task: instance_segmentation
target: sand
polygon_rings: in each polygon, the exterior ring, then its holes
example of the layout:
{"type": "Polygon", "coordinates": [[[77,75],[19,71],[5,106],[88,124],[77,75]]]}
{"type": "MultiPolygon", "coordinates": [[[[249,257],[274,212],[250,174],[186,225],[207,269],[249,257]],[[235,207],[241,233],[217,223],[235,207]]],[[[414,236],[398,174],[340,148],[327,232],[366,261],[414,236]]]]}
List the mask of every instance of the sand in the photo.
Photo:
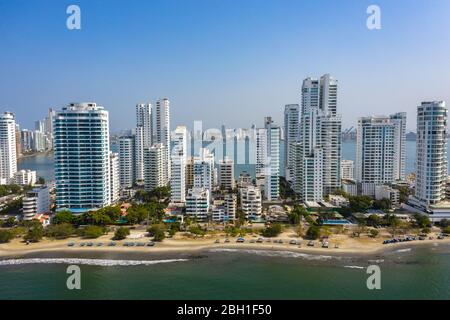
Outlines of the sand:
{"type": "MultiPolygon", "coordinates": [[[[307,246],[308,241],[297,237],[293,232],[285,232],[275,239],[282,239],[284,243],[280,244],[271,242],[255,243],[249,243],[252,239],[256,240],[259,236],[245,236],[245,243],[236,243],[237,237],[229,237],[230,243],[225,243],[225,235],[209,235],[203,238],[190,238],[180,234],[173,238],[168,238],[152,247],[128,247],[122,246],[124,242],[147,242],[151,239],[146,237],[116,241],[117,245],[113,247],[107,246],[114,234],[110,233],[94,240],[89,240],[78,238],[72,238],[61,240],[44,239],[38,243],[26,244],[20,239],[15,239],[6,244],[0,244],[0,257],[6,258],[38,253],[62,252],[67,253],[74,252],[102,253],[106,252],[117,253],[156,253],[160,254],[169,253],[191,253],[197,251],[215,249],[275,250],[282,250],[305,253],[318,254],[350,254],[354,255],[373,254],[389,250],[410,246],[439,243],[450,243],[450,237],[442,240],[436,240],[437,234],[435,233],[428,235],[434,238],[433,240],[414,241],[383,245],[384,237],[372,238],[365,236],[358,238],[353,238],[345,234],[331,235],[329,239],[329,248],[322,248],[318,240],[313,248],[307,246]],[[81,242],[91,242],[95,245],[91,247],[79,247],[81,242]],[[293,239],[299,241],[301,245],[292,245],[288,243],[293,239]],[[72,248],[67,245],[71,242],[76,243],[72,248]],[[94,246],[100,242],[104,243],[102,247],[94,246]],[[214,243],[218,238],[221,243],[214,243]],[[334,247],[337,243],[338,248],[334,247]]],[[[139,232],[133,232],[134,236],[139,232]]]]}

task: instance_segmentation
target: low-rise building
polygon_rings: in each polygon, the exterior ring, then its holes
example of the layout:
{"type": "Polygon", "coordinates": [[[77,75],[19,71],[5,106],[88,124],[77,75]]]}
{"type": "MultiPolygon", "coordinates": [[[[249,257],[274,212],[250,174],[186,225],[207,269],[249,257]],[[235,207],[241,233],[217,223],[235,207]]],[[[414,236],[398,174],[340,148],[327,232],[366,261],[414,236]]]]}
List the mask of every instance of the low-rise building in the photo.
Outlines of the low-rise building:
{"type": "Polygon", "coordinates": [[[31,220],[38,214],[45,214],[50,212],[51,205],[50,200],[49,190],[48,186],[44,186],[39,188],[35,188],[27,193],[25,197],[23,197],[23,220],[31,220]]]}
{"type": "Polygon", "coordinates": [[[375,199],[378,200],[385,199],[389,199],[391,202],[392,206],[399,206],[400,204],[400,192],[399,190],[386,185],[375,186],[375,199]]]}
{"type": "Polygon", "coordinates": [[[341,207],[348,206],[349,204],[349,200],[346,198],[340,195],[329,195],[329,201],[333,206],[337,207],[341,207]]]}
{"type": "Polygon", "coordinates": [[[357,196],[358,194],[358,188],[356,182],[355,182],[351,180],[343,180],[342,183],[342,190],[352,196],[357,196]]]}
{"type": "Polygon", "coordinates": [[[35,185],[37,180],[37,176],[36,171],[30,170],[18,170],[14,175],[14,182],[19,185],[26,186],[33,186],[35,185]]]}
{"type": "Polygon", "coordinates": [[[208,217],[210,200],[209,190],[205,188],[193,188],[189,189],[186,197],[186,215],[199,221],[206,221],[208,217]]]}
{"type": "Polygon", "coordinates": [[[240,190],[241,196],[241,203],[242,211],[244,212],[246,219],[254,219],[260,217],[262,213],[262,200],[261,193],[260,189],[254,186],[248,186],[240,190]]]}

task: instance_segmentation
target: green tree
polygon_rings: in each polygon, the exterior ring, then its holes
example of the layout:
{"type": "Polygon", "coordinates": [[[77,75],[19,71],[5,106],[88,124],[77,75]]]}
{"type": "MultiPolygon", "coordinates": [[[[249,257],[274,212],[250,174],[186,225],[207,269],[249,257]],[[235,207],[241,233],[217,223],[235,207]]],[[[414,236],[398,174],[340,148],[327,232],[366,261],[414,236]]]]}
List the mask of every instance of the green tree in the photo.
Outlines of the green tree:
{"type": "Polygon", "coordinates": [[[115,240],[121,240],[126,239],[126,238],[130,233],[130,229],[125,227],[119,227],[115,232],[115,234],[113,238],[115,240]]]}
{"type": "Polygon", "coordinates": [[[373,214],[368,217],[366,222],[368,226],[376,227],[381,225],[382,223],[382,219],[377,215],[373,214]]]}
{"type": "Polygon", "coordinates": [[[45,230],[45,235],[48,237],[59,239],[65,239],[71,236],[75,233],[75,231],[72,225],[68,223],[60,223],[62,224],[57,224],[48,226],[45,230]]]}
{"type": "Polygon", "coordinates": [[[6,228],[11,228],[15,226],[16,224],[16,218],[14,217],[9,217],[8,219],[4,221],[2,226],[6,228]]]}
{"type": "Polygon", "coordinates": [[[44,231],[43,227],[40,223],[36,221],[28,230],[24,237],[24,240],[31,242],[38,242],[42,239],[44,235],[44,231]]]}
{"type": "Polygon", "coordinates": [[[446,228],[447,227],[450,225],[450,221],[447,219],[442,219],[439,224],[442,228],[446,228]]]}
{"type": "Polygon", "coordinates": [[[62,210],[58,212],[57,212],[52,220],[52,223],[55,224],[72,224],[73,220],[74,222],[74,217],[72,213],[70,211],[66,210],[62,210]]]}
{"type": "Polygon", "coordinates": [[[12,231],[8,230],[0,230],[0,243],[7,243],[14,238],[14,235],[12,231]]]}
{"type": "Polygon", "coordinates": [[[390,199],[384,198],[382,199],[373,201],[373,207],[374,209],[383,210],[388,210],[391,208],[392,204],[390,199]]]}
{"type": "Polygon", "coordinates": [[[317,239],[320,237],[320,228],[317,226],[313,225],[309,227],[306,233],[307,238],[316,240],[317,239]]]}
{"type": "Polygon", "coordinates": [[[432,224],[430,220],[427,216],[417,213],[414,216],[415,221],[415,225],[419,228],[429,228],[433,225],[432,224]]]}
{"type": "Polygon", "coordinates": [[[262,231],[262,235],[265,237],[276,237],[282,232],[282,228],[281,224],[276,223],[266,228],[262,231]]]}
{"type": "Polygon", "coordinates": [[[105,229],[103,227],[92,225],[90,225],[83,228],[82,233],[83,237],[89,239],[93,239],[98,238],[104,234],[105,233],[105,229]]]}
{"type": "Polygon", "coordinates": [[[369,232],[369,233],[372,238],[376,238],[378,236],[379,232],[379,231],[375,229],[371,229],[369,232]]]}
{"type": "Polygon", "coordinates": [[[162,224],[152,224],[147,230],[147,231],[149,234],[149,236],[153,237],[153,240],[159,242],[163,241],[165,237],[165,226],[162,224]]]}
{"type": "Polygon", "coordinates": [[[351,196],[349,199],[349,208],[354,212],[364,212],[368,210],[371,206],[372,202],[371,198],[367,196],[351,196]]]}

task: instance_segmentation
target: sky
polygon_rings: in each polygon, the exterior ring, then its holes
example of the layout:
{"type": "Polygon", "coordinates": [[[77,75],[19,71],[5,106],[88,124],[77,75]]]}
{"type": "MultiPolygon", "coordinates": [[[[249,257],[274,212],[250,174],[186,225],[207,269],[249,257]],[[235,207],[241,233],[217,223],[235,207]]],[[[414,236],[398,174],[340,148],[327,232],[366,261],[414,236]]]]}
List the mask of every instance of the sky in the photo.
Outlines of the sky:
{"type": "Polygon", "coordinates": [[[389,114],[402,111],[408,113],[408,129],[415,129],[416,108],[421,101],[442,100],[450,101],[450,0],[158,0],[0,0],[0,111],[13,111],[22,128],[33,128],[35,120],[43,118],[50,107],[58,109],[71,102],[93,101],[109,110],[111,132],[135,127],[135,104],[142,102],[155,103],[157,99],[167,97],[171,102],[172,130],[177,124],[192,127],[194,120],[202,120],[205,127],[239,127],[262,126],[264,117],[269,116],[282,123],[284,104],[299,103],[302,79],[329,73],[339,80],[338,112],[342,114],[344,128],[356,126],[358,116],[389,114]],[[381,10],[381,30],[369,30],[366,25],[367,6],[377,4],[381,10]],[[81,8],[81,30],[70,30],[66,27],[67,7],[74,4],[81,8]]]}

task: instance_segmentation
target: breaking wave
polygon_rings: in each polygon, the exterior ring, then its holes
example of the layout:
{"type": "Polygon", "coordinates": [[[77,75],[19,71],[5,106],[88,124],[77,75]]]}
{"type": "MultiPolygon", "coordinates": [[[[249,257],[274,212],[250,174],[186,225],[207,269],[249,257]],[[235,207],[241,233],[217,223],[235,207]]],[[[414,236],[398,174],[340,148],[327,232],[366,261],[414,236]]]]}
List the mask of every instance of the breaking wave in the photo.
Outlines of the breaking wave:
{"type": "Polygon", "coordinates": [[[342,258],[338,256],[333,256],[313,254],[309,254],[289,251],[283,251],[261,250],[237,249],[223,249],[217,248],[219,249],[210,249],[209,252],[218,253],[222,252],[239,253],[245,253],[252,254],[260,256],[269,257],[273,257],[296,258],[301,258],[307,260],[318,260],[322,261],[335,259],[339,260],[342,258]]]}
{"type": "Polygon", "coordinates": [[[18,259],[0,260],[0,266],[18,265],[31,264],[57,264],[80,265],[103,266],[139,266],[143,265],[145,266],[157,264],[166,263],[181,262],[188,261],[188,259],[178,259],[156,260],[120,260],[98,259],[65,258],[32,258],[28,259],[18,259]]]}

